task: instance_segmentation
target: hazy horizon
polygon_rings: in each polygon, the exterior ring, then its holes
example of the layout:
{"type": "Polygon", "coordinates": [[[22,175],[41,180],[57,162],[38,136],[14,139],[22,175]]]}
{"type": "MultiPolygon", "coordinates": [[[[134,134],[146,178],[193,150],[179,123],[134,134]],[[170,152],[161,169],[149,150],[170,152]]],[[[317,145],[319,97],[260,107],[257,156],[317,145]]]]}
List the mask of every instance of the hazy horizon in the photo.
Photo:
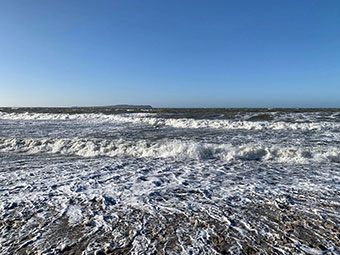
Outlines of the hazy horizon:
{"type": "MultiPolygon", "coordinates": [[[[315,106],[311,107],[296,107],[292,106],[288,107],[274,107],[248,106],[250,107],[245,106],[239,107],[217,107],[219,106],[213,107],[203,107],[205,106],[197,107],[184,107],[177,107],[155,106],[148,104],[114,104],[112,105],[86,105],[80,106],[76,105],[68,106],[0,106],[0,110],[2,108],[9,108],[18,109],[23,108],[21,109],[30,108],[52,108],[50,109],[57,108],[113,108],[114,110],[115,106],[123,105],[130,106],[131,106],[132,109],[134,106],[151,106],[153,110],[154,109],[340,109],[340,107],[319,107],[315,106]]],[[[125,108],[120,108],[123,109],[125,108]]]]}

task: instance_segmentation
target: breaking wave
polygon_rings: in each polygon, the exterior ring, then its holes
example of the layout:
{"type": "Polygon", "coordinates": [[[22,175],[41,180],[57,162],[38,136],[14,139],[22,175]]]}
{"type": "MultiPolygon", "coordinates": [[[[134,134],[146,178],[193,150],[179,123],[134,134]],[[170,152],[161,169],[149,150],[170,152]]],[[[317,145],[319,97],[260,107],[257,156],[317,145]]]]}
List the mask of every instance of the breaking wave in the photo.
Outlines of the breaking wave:
{"type": "Polygon", "coordinates": [[[239,120],[213,119],[199,119],[177,118],[161,118],[156,116],[156,113],[139,113],[117,114],[90,113],[86,114],[67,114],[63,113],[59,114],[53,113],[12,113],[0,112],[0,119],[9,120],[74,120],[85,121],[108,122],[143,124],[159,127],[166,126],[177,128],[190,128],[194,129],[199,128],[230,129],[259,130],[302,130],[306,131],[311,130],[340,129],[340,122],[329,122],[325,121],[315,122],[299,122],[275,121],[268,121],[264,118],[259,118],[255,123],[252,119],[246,120],[239,120]]]}
{"type": "Polygon", "coordinates": [[[63,155],[87,157],[130,157],[145,158],[143,157],[158,158],[193,159],[207,160],[205,159],[216,159],[230,161],[271,161],[291,163],[300,163],[317,162],[321,163],[330,162],[340,163],[340,154],[337,148],[333,147],[303,148],[293,146],[287,147],[271,146],[267,146],[260,144],[244,144],[240,145],[224,144],[217,144],[201,143],[192,141],[170,140],[165,139],[155,142],[150,142],[145,140],[141,140],[133,142],[122,140],[111,140],[89,139],[75,138],[47,139],[0,138],[0,152],[11,152],[35,154],[40,153],[60,154],[63,155]]]}

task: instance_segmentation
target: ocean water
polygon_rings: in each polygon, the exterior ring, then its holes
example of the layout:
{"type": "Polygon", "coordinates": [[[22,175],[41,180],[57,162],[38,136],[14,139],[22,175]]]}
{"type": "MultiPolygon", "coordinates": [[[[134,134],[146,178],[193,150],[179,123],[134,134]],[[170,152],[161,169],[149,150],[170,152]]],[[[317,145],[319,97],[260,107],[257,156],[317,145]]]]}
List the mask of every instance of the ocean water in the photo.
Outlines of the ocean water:
{"type": "Polygon", "coordinates": [[[0,254],[340,254],[340,109],[146,109],[78,108],[0,108],[0,254]]]}

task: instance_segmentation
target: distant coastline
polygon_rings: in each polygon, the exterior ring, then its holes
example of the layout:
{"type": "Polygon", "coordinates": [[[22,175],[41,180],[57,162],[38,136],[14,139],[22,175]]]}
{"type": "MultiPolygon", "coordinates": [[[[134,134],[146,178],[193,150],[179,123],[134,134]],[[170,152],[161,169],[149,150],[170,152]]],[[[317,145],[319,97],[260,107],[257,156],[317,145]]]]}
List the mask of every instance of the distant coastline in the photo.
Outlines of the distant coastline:
{"type": "Polygon", "coordinates": [[[150,109],[154,108],[150,105],[138,105],[122,104],[118,104],[120,105],[115,105],[97,106],[80,106],[64,107],[61,108],[107,108],[124,109],[150,109]]]}
{"type": "MultiPolygon", "coordinates": [[[[119,104],[121,105],[116,105],[104,106],[104,108],[111,108],[128,109],[150,109],[154,108],[150,105],[135,105],[123,104],[119,104]]],[[[99,108],[103,108],[103,106],[99,106],[99,108]]]]}

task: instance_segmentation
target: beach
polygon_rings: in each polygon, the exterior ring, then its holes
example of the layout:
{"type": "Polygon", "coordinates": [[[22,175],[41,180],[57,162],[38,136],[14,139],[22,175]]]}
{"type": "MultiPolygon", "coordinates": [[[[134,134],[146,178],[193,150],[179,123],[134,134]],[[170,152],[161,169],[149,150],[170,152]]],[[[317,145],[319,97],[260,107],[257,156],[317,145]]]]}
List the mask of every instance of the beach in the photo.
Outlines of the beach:
{"type": "Polygon", "coordinates": [[[0,108],[0,254],[340,254],[340,109],[127,109],[93,108],[0,108]]]}

